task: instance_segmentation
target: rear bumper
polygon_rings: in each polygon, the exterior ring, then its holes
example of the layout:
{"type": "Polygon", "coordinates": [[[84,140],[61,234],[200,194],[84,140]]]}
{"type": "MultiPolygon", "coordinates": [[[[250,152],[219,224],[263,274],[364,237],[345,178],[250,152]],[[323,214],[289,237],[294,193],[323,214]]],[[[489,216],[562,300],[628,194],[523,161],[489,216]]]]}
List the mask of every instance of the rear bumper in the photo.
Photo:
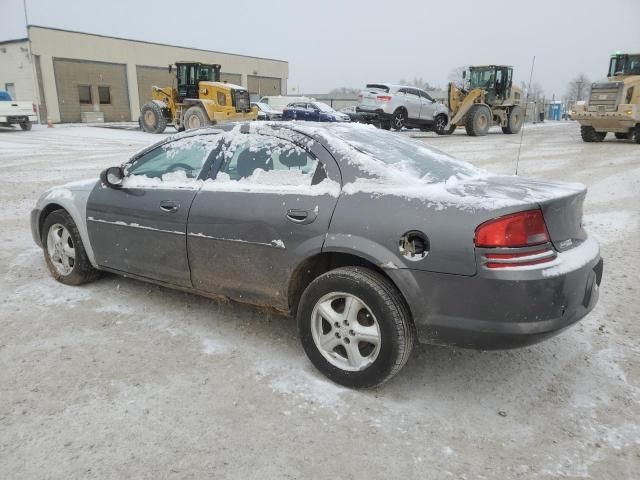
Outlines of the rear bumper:
{"type": "Polygon", "coordinates": [[[598,300],[599,285],[602,277],[603,261],[598,254],[580,267],[555,276],[546,277],[540,274],[543,269],[521,272],[515,279],[488,277],[481,274],[471,277],[410,270],[387,271],[403,292],[412,312],[420,342],[481,349],[502,349],[520,347],[536,343],[557,334],[580,320],[594,308],[598,300]]]}
{"type": "Polygon", "coordinates": [[[7,124],[17,124],[29,122],[36,122],[38,117],[34,114],[30,115],[24,115],[16,114],[18,115],[0,116],[0,123],[7,124]]]}
{"type": "Polygon", "coordinates": [[[356,113],[360,116],[361,120],[365,120],[373,121],[383,119],[387,119],[391,118],[391,115],[386,113],[381,109],[373,109],[371,110],[356,106],[356,113]]]}

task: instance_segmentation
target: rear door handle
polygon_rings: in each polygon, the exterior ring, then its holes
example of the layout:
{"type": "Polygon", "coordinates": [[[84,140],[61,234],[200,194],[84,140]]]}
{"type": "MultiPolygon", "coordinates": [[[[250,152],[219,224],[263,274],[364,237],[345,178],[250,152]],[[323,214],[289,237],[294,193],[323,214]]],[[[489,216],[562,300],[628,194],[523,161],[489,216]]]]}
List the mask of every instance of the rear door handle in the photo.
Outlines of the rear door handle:
{"type": "Polygon", "coordinates": [[[303,209],[288,209],[286,215],[288,220],[294,223],[301,224],[307,224],[311,223],[317,218],[317,212],[303,209]]]}
{"type": "Polygon", "coordinates": [[[165,212],[169,213],[173,213],[177,211],[180,207],[180,205],[176,202],[172,200],[164,200],[160,202],[160,209],[165,212]]]}

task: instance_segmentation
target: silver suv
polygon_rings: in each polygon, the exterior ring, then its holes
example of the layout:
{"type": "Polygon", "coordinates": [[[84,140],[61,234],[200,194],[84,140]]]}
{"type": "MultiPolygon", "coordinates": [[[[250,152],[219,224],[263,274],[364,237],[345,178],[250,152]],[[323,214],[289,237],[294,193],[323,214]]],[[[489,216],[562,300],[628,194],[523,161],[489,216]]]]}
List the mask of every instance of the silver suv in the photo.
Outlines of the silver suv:
{"type": "Polygon", "coordinates": [[[365,89],[359,93],[356,111],[361,114],[363,120],[378,125],[382,128],[399,130],[404,127],[413,128],[419,128],[424,131],[434,131],[439,134],[445,134],[449,133],[447,126],[449,119],[448,108],[435,100],[424,91],[415,87],[382,83],[378,84],[367,84],[365,89]]]}

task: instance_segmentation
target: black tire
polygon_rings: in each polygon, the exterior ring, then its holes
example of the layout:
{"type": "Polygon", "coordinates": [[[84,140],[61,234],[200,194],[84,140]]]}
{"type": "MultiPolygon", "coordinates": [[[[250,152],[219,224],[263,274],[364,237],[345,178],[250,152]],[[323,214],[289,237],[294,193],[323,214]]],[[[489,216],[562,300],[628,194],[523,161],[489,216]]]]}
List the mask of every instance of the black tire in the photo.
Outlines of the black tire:
{"type": "Polygon", "coordinates": [[[96,279],[100,276],[101,272],[92,266],[87,256],[83,243],[76,225],[71,216],[64,210],[55,210],[45,218],[41,232],[44,255],[47,266],[52,276],[58,281],[67,285],[79,285],[90,282],[96,279]],[[72,267],[69,273],[60,272],[60,266],[62,262],[57,262],[49,253],[49,246],[50,232],[53,228],[53,236],[58,229],[58,225],[65,228],[69,235],[70,246],[73,248],[75,256],[72,263],[72,267]]]}
{"type": "Polygon", "coordinates": [[[521,129],[524,121],[522,110],[519,106],[515,106],[509,111],[507,122],[507,126],[502,128],[503,133],[508,134],[517,134],[521,129]]]}
{"type": "Polygon", "coordinates": [[[636,144],[640,144],[640,124],[638,124],[635,128],[634,139],[636,144]]]}
{"type": "MultiPolygon", "coordinates": [[[[415,331],[408,308],[401,294],[389,280],[377,272],[361,267],[343,267],[328,272],[316,278],[305,290],[300,300],[297,311],[297,321],[299,333],[304,350],[315,367],[334,382],[352,388],[370,388],[381,384],[396,374],[406,362],[409,357],[415,341],[415,331]],[[335,294],[353,296],[362,301],[364,306],[355,313],[359,319],[361,313],[365,311],[365,317],[377,326],[380,340],[374,358],[360,370],[350,370],[341,368],[330,362],[320,350],[314,339],[314,309],[321,300],[335,294]],[[370,311],[373,317],[366,315],[370,311]]],[[[330,326],[329,337],[335,328],[339,344],[333,347],[332,355],[337,355],[340,348],[347,352],[343,342],[348,346],[348,333],[343,333],[344,338],[340,337],[338,330],[353,328],[353,324],[349,326],[337,328],[327,323],[325,317],[320,315],[322,326],[326,323],[330,326]]],[[[362,348],[372,347],[365,342],[358,342],[357,349],[362,355],[362,348]]],[[[338,359],[347,362],[346,356],[338,359]]]]}
{"type": "Polygon", "coordinates": [[[633,138],[633,131],[629,131],[631,132],[615,132],[614,134],[616,139],[625,140],[629,140],[633,138]]]}
{"type": "Polygon", "coordinates": [[[207,113],[203,109],[203,108],[197,105],[194,105],[186,110],[183,121],[184,128],[188,130],[193,129],[205,127],[211,125],[212,123],[209,119],[207,113]]]}
{"type": "Polygon", "coordinates": [[[465,119],[465,127],[466,131],[469,136],[485,136],[487,133],[492,123],[492,117],[491,110],[485,105],[477,104],[472,106],[466,114],[465,119]]]}
{"type": "Polygon", "coordinates": [[[147,103],[141,108],[140,119],[140,123],[143,130],[148,133],[158,134],[164,132],[168,123],[168,121],[163,111],[164,110],[157,102],[152,101],[147,103]]]}
{"type": "Polygon", "coordinates": [[[20,128],[24,131],[30,131],[32,128],[32,123],[29,121],[27,122],[20,123],[20,128]]]}
{"type": "Polygon", "coordinates": [[[596,142],[602,142],[606,136],[606,132],[597,132],[593,127],[589,126],[584,126],[584,124],[581,128],[581,136],[584,142],[589,142],[587,143],[596,142]]]}
{"type": "Polygon", "coordinates": [[[433,130],[436,134],[441,135],[450,135],[453,131],[450,126],[447,129],[448,121],[447,115],[441,115],[436,116],[433,130]]]}
{"type": "Polygon", "coordinates": [[[407,117],[407,113],[404,109],[400,108],[394,112],[390,121],[390,125],[394,130],[398,131],[402,129],[406,124],[407,117]]]}

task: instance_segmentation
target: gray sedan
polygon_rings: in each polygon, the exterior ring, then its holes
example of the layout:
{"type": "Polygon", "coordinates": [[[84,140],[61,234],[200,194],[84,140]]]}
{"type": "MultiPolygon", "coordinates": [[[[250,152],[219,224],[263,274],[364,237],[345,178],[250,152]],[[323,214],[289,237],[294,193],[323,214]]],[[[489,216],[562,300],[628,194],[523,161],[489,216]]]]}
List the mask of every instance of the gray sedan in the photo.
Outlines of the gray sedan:
{"type": "Polygon", "coordinates": [[[598,245],[582,228],[582,205],[587,191],[583,185],[492,175],[410,139],[364,125],[275,122],[234,125],[192,131],[166,139],[139,152],[122,165],[108,168],[98,178],[51,189],[40,198],[30,218],[34,240],[41,246],[51,275],[64,284],[77,285],[96,279],[103,270],[211,297],[223,296],[242,302],[271,307],[296,316],[302,345],[313,364],[333,381],[356,388],[376,386],[397,373],[407,360],[415,341],[476,348],[507,348],[531,344],[552,336],[585,316],[596,305],[603,268],[598,245]]]}

